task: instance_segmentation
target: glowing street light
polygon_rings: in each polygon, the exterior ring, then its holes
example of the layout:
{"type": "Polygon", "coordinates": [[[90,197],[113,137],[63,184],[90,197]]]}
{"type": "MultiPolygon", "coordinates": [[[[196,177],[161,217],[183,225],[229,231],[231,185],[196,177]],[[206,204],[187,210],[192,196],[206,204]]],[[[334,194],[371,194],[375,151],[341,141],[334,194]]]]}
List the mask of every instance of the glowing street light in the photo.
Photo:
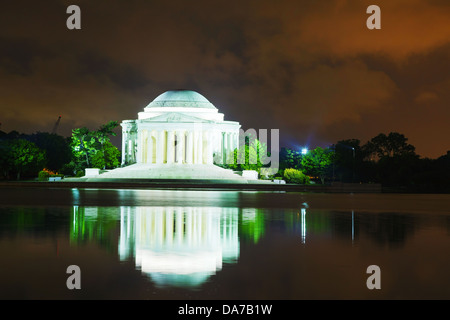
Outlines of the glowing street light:
{"type": "Polygon", "coordinates": [[[301,153],[302,155],[306,155],[308,151],[308,150],[306,147],[301,149],[301,153]]]}

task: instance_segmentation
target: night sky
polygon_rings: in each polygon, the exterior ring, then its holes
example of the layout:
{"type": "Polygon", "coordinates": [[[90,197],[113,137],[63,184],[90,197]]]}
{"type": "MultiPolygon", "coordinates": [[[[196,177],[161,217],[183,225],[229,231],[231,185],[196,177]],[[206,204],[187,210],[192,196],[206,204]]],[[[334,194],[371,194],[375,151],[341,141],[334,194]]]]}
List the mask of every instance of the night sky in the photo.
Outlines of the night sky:
{"type": "Polygon", "coordinates": [[[136,119],[138,113],[159,94],[171,89],[190,89],[200,92],[225,115],[225,120],[239,121],[245,129],[280,129],[280,145],[289,147],[326,146],[343,139],[358,138],[363,144],[380,133],[401,132],[423,157],[437,158],[450,150],[450,6],[449,0],[315,0],[193,1],[183,0],[161,1],[114,0],[102,1],[25,1],[1,1],[0,11],[0,130],[7,132],[14,130],[25,133],[50,132],[59,116],[63,116],[57,134],[69,136],[73,128],[85,126],[94,129],[110,120],[136,119]],[[70,30],[66,28],[67,6],[75,4],[81,8],[81,30],[70,30]],[[373,3],[381,8],[381,30],[368,30],[366,8],[373,3]]]}

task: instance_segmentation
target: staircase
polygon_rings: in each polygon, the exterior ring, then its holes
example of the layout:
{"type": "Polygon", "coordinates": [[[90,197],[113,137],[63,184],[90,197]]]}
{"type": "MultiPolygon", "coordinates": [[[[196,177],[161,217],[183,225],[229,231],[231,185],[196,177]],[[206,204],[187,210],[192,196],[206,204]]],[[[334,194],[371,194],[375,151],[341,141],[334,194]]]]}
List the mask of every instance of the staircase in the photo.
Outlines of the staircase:
{"type": "Polygon", "coordinates": [[[86,177],[88,181],[103,181],[113,179],[144,179],[148,180],[159,179],[201,180],[223,180],[232,181],[236,183],[247,183],[247,180],[238,174],[229,169],[225,169],[214,165],[196,164],[134,164],[129,166],[108,171],[95,176],[86,177]]]}

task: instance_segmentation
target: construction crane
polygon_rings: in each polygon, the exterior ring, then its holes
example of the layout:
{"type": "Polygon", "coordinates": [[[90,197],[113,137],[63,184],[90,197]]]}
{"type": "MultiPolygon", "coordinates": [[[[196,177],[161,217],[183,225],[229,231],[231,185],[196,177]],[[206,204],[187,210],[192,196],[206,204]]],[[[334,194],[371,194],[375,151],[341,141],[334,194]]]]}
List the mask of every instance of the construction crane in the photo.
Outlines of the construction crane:
{"type": "Polygon", "coordinates": [[[53,128],[52,133],[53,134],[55,134],[58,127],[61,119],[61,115],[60,115],[57,120],[53,128]]]}

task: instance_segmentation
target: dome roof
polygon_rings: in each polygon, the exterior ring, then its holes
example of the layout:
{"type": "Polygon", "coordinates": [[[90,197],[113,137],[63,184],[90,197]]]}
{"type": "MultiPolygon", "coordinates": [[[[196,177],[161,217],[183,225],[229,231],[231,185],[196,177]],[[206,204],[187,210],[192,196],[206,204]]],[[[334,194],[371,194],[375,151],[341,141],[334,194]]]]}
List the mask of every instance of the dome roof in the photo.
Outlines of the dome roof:
{"type": "Polygon", "coordinates": [[[189,90],[174,90],[170,91],[166,91],[154,99],[146,108],[159,107],[175,107],[198,108],[217,109],[213,104],[208,101],[205,97],[197,92],[189,90]]]}

